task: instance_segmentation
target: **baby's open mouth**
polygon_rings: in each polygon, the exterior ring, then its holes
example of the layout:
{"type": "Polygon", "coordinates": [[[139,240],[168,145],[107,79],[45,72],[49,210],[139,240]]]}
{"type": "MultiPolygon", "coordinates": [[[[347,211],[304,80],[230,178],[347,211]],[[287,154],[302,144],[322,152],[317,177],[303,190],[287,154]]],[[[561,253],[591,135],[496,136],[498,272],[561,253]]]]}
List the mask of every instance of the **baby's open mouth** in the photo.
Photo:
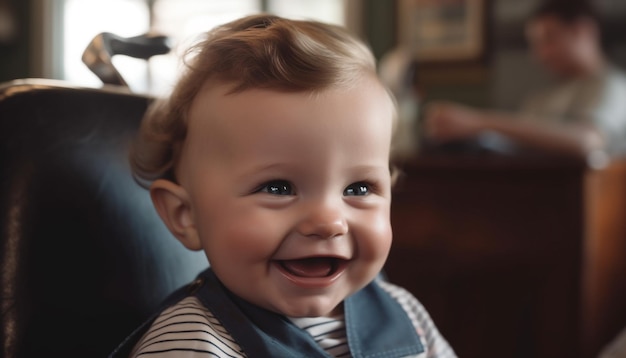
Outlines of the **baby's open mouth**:
{"type": "Polygon", "coordinates": [[[281,267],[285,271],[293,276],[309,278],[317,278],[328,277],[333,275],[348,261],[343,259],[332,257],[312,257],[308,258],[289,260],[278,260],[277,262],[281,267]]]}

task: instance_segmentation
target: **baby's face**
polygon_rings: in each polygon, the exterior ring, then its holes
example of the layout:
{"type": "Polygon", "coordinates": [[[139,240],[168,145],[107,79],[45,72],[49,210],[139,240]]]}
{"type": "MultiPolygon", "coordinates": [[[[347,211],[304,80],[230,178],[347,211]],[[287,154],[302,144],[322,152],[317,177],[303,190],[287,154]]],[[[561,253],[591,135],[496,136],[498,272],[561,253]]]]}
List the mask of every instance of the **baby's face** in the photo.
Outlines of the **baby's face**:
{"type": "Polygon", "coordinates": [[[220,86],[204,90],[197,96],[191,109],[188,135],[183,149],[180,170],[181,185],[187,192],[197,235],[215,273],[230,290],[251,303],[288,316],[317,316],[330,314],[345,298],[370,282],[383,267],[391,245],[389,152],[392,133],[393,105],[382,87],[374,80],[365,80],[351,90],[329,89],[316,96],[306,93],[283,93],[266,90],[249,90],[236,94],[226,94],[228,87],[220,86]]]}

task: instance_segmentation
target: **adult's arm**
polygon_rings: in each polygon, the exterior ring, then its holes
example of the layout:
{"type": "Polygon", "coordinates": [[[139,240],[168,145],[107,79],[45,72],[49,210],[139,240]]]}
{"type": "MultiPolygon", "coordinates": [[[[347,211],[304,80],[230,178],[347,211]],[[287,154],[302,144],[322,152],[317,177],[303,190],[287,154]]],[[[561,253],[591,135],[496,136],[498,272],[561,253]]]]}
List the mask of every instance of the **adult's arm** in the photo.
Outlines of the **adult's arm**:
{"type": "Polygon", "coordinates": [[[521,144],[538,149],[587,158],[592,152],[603,149],[605,145],[605,140],[598,130],[591,124],[579,124],[545,123],[516,114],[504,112],[479,110],[456,104],[442,102],[431,104],[427,109],[425,119],[425,133],[430,139],[444,143],[455,140],[473,138],[486,131],[496,132],[512,139],[521,144]]]}

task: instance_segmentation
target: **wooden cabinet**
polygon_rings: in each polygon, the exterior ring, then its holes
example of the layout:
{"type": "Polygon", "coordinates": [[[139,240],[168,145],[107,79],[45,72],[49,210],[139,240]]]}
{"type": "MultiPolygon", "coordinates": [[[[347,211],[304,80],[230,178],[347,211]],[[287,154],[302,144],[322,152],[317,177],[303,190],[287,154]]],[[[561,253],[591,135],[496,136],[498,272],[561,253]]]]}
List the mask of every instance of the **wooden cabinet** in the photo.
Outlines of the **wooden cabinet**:
{"type": "Polygon", "coordinates": [[[417,158],[402,165],[403,174],[394,190],[392,209],[392,224],[394,228],[394,242],[386,268],[390,280],[410,290],[424,303],[442,332],[460,356],[465,358],[508,357],[590,357],[626,323],[625,297],[625,252],[626,186],[626,166],[591,172],[582,162],[560,160],[487,157],[475,158],[452,156],[417,158]]]}
{"type": "Polygon", "coordinates": [[[588,172],[586,176],[586,198],[585,204],[586,223],[586,240],[584,248],[583,295],[582,297],[583,309],[584,344],[588,358],[622,329],[626,328],[626,161],[615,163],[605,170],[588,172]]]}

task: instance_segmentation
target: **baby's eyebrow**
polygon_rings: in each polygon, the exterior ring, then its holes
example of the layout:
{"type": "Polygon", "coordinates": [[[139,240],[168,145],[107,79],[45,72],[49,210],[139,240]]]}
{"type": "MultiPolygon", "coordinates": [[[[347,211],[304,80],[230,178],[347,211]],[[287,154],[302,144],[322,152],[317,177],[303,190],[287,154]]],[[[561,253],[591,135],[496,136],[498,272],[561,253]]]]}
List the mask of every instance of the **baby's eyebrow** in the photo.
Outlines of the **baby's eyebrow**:
{"type": "Polygon", "coordinates": [[[301,166],[297,164],[275,162],[273,163],[263,163],[256,165],[249,166],[238,171],[237,177],[241,179],[248,179],[257,178],[260,176],[274,176],[266,179],[282,179],[280,177],[301,173],[304,171],[301,166]]]}
{"type": "Polygon", "coordinates": [[[262,163],[245,169],[245,175],[267,172],[278,171],[285,171],[296,170],[298,167],[298,165],[290,163],[274,162],[270,162],[266,163],[262,163]]]}
{"type": "Polygon", "coordinates": [[[358,165],[347,168],[349,172],[357,173],[363,175],[371,174],[370,175],[378,174],[382,172],[387,172],[389,169],[388,163],[384,165],[358,165]]]}
{"type": "Polygon", "coordinates": [[[289,166],[288,164],[282,163],[265,163],[267,164],[262,164],[254,166],[253,169],[255,171],[263,171],[279,169],[289,166]]]}

